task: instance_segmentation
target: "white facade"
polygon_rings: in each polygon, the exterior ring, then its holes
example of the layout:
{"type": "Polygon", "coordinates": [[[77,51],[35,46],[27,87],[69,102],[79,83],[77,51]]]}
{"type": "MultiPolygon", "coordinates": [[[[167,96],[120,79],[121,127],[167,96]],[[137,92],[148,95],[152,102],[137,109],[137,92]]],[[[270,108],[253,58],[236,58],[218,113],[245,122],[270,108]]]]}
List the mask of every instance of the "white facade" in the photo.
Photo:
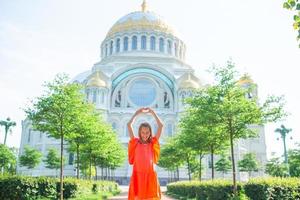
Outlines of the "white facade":
{"type": "MultiPolygon", "coordinates": [[[[192,95],[192,89],[204,86],[199,78],[194,75],[194,69],[185,62],[186,47],[183,41],[178,38],[173,30],[159,16],[152,12],[146,11],[144,6],[143,10],[131,13],[121,18],[110,30],[100,46],[101,60],[98,62],[89,70],[80,74],[71,81],[78,82],[85,85],[85,93],[88,101],[95,103],[97,109],[101,109],[105,113],[105,117],[112,125],[122,142],[126,146],[129,140],[127,128],[127,123],[135,111],[140,107],[152,107],[158,114],[164,124],[161,143],[163,145],[165,138],[170,137],[176,133],[176,126],[179,120],[179,113],[184,110],[183,99],[192,95]]],[[[38,149],[46,156],[48,148],[54,146],[59,149],[59,141],[49,138],[43,133],[32,131],[29,120],[24,120],[23,125],[22,136],[20,148],[21,155],[25,145],[29,145],[38,149]]],[[[240,141],[236,147],[238,159],[243,152],[254,151],[258,153],[258,159],[264,163],[266,159],[266,148],[263,128],[259,126],[261,138],[243,141],[240,141]]],[[[17,168],[19,173],[37,175],[54,175],[56,171],[47,169],[42,164],[34,170],[28,170],[22,167],[17,168]]],[[[115,171],[115,176],[121,178],[125,184],[131,174],[131,169],[127,162],[123,166],[115,171]]],[[[67,165],[65,172],[66,176],[75,176],[75,171],[72,163],[73,157],[66,153],[67,162],[71,165],[67,165]]],[[[141,121],[149,121],[155,131],[155,120],[149,115],[143,115],[135,122],[134,127],[136,130],[141,121]]],[[[158,174],[161,179],[168,179],[168,173],[163,170],[158,168],[158,174]]],[[[206,170],[204,178],[209,178],[210,171],[206,170]]],[[[181,177],[187,177],[186,173],[183,169],[181,177]]],[[[204,162],[208,163],[208,158],[204,162]]]]}

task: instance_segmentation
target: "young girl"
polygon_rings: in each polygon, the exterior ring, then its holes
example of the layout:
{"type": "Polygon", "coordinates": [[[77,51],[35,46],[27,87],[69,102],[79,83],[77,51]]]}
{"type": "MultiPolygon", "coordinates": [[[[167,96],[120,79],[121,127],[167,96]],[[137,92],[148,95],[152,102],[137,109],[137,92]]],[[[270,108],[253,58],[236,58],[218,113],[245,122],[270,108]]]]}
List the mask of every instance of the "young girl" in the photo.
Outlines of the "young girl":
{"type": "Polygon", "coordinates": [[[157,174],[154,169],[154,164],[157,164],[159,158],[160,148],[158,140],[159,140],[162,130],[163,125],[161,121],[156,114],[151,108],[139,108],[128,123],[128,127],[130,138],[128,150],[128,154],[129,162],[133,167],[132,175],[130,181],[128,196],[128,200],[156,200],[161,199],[161,195],[160,186],[158,181],[157,174]],[[152,134],[152,130],[150,124],[146,123],[142,123],[139,127],[138,132],[138,138],[134,137],[132,126],[134,119],[141,113],[151,113],[156,120],[158,127],[156,135],[153,138],[152,134]]]}

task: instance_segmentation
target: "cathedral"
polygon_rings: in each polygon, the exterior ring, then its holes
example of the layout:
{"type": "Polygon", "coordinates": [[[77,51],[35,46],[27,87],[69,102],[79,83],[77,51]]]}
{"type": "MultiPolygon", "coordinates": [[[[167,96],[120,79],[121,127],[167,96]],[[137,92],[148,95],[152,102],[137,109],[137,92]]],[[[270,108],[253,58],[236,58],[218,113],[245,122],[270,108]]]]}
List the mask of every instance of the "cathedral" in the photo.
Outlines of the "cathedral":
{"type": "MultiPolygon", "coordinates": [[[[141,107],[152,107],[164,123],[161,141],[162,146],[167,138],[171,137],[176,133],[180,115],[184,110],[183,100],[187,97],[191,96],[194,89],[204,87],[202,80],[195,75],[193,67],[187,64],[185,59],[186,51],[186,45],[177,35],[175,31],[158,15],[148,10],[146,1],[144,1],[140,10],[128,14],[122,17],[110,28],[100,46],[101,58],[88,70],[79,74],[71,81],[85,85],[85,93],[87,101],[94,103],[97,109],[101,110],[105,118],[112,126],[123,145],[127,147],[129,139],[127,124],[136,110],[141,107]]],[[[49,148],[60,148],[58,140],[49,137],[44,133],[33,130],[29,120],[22,120],[22,135],[20,147],[20,155],[26,145],[36,148],[46,156],[49,148]]],[[[236,156],[237,160],[241,159],[243,154],[247,152],[255,152],[257,158],[262,165],[266,162],[266,147],[263,127],[257,126],[259,137],[254,139],[240,140],[235,147],[236,156]]],[[[55,170],[45,168],[45,164],[41,163],[38,167],[30,170],[24,167],[18,167],[18,173],[36,176],[56,176],[55,170]]],[[[131,175],[131,167],[126,160],[123,166],[117,169],[114,174],[119,183],[127,184],[131,175]]],[[[67,163],[64,170],[65,176],[76,176],[74,155],[65,151],[67,163]]],[[[133,126],[136,134],[138,125],[144,121],[149,121],[155,134],[156,126],[155,119],[150,115],[143,114],[137,119],[133,126]]],[[[206,156],[203,160],[205,167],[203,179],[210,179],[210,157],[206,156]]],[[[157,168],[159,178],[163,185],[168,179],[168,172],[158,167],[157,168]]],[[[254,83],[248,76],[240,80],[240,84],[244,87],[254,83]]],[[[180,169],[180,178],[188,178],[187,173],[185,169],[180,169]]],[[[238,171],[237,177],[243,180],[243,173],[238,171]]],[[[264,175],[263,168],[256,175],[264,175]]],[[[257,95],[255,91],[250,95],[257,95]]],[[[217,172],[216,176],[222,176],[217,172]]]]}

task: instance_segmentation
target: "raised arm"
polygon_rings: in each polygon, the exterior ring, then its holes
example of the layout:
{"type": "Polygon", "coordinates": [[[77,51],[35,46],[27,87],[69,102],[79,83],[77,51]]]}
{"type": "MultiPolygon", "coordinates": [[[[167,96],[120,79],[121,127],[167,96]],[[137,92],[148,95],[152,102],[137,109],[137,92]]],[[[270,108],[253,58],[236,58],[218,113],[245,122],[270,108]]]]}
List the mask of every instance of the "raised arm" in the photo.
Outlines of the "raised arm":
{"type": "Polygon", "coordinates": [[[151,108],[146,108],[149,109],[149,113],[151,113],[155,119],[157,123],[158,127],[157,132],[155,135],[155,137],[159,140],[160,137],[162,132],[163,125],[160,119],[157,115],[151,108]]]}
{"type": "Polygon", "coordinates": [[[133,127],[132,129],[132,124],[135,119],[137,115],[143,112],[143,108],[139,108],[141,109],[138,109],[127,124],[128,131],[129,133],[130,139],[133,139],[134,138],[133,127]]]}

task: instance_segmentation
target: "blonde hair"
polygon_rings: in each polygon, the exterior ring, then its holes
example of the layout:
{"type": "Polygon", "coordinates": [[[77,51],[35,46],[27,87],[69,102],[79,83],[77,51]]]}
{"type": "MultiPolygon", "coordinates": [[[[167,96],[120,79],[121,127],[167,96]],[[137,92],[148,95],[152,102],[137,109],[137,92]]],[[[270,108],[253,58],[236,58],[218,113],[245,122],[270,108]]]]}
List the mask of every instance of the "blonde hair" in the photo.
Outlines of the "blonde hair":
{"type": "Polygon", "coordinates": [[[151,142],[152,136],[152,132],[151,125],[149,123],[145,122],[144,122],[142,123],[141,123],[138,130],[138,135],[141,142],[142,140],[141,135],[141,131],[142,127],[145,127],[149,129],[150,133],[150,135],[146,142],[149,143],[151,142]]]}

